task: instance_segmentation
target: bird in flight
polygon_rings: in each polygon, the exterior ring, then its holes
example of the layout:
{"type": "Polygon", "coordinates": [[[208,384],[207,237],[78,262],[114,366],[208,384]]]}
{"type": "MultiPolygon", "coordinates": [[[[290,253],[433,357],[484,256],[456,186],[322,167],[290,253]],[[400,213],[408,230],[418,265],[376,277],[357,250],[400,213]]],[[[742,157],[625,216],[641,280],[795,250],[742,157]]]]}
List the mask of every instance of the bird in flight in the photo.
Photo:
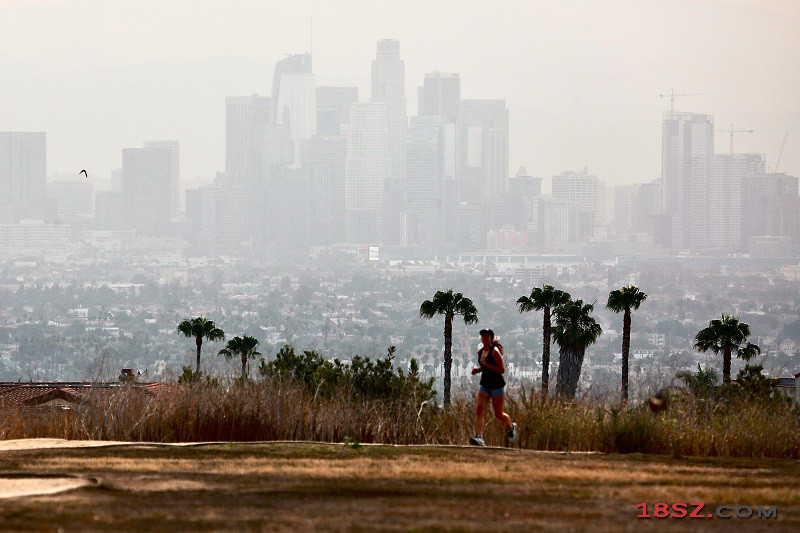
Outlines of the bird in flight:
{"type": "Polygon", "coordinates": [[[81,173],[84,174],[88,179],[88,174],[86,170],[84,169],[79,172],[80,175],[81,173]]]}

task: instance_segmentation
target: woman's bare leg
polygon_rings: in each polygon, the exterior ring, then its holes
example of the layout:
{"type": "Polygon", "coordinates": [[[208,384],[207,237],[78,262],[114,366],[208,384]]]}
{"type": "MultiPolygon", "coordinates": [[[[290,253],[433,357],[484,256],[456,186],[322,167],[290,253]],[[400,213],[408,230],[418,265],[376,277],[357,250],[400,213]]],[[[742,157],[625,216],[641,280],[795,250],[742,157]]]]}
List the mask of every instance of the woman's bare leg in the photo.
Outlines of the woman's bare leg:
{"type": "Polygon", "coordinates": [[[502,421],[506,428],[511,429],[513,425],[509,415],[503,411],[504,403],[504,396],[498,396],[496,397],[491,397],[492,406],[495,414],[496,418],[502,421]]]}
{"type": "Polygon", "coordinates": [[[484,419],[483,417],[484,411],[489,402],[490,398],[488,394],[482,392],[478,392],[476,396],[476,418],[475,425],[476,435],[482,435],[483,430],[484,426],[484,419]]]}

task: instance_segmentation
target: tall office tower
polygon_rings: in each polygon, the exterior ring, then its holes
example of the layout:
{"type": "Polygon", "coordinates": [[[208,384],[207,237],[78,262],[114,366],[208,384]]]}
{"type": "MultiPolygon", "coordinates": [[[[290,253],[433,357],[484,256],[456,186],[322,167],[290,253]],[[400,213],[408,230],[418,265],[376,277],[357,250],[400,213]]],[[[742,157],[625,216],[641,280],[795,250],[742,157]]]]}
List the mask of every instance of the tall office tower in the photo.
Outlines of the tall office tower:
{"type": "Polygon", "coordinates": [[[380,102],[384,104],[386,109],[388,140],[388,147],[390,162],[390,177],[394,188],[401,186],[404,179],[405,149],[407,122],[407,105],[404,84],[404,61],[400,59],[399,50],[400,43],[396,40],[385,39],[377,42],[377,50],[376,59],[372,61],[371,78],[371,102],[380,102]]]}
{"type": "Polygon", "coordinates": [[[574,230],[571,233],[571,238],[576,242],[585,240],[593,236],[600,217],[601,204],[600,199],[601,181],[595,176],[589,175],[586,168],[579,172],[567,171],[552,178],[552,198],[565,201],[576,207],[573,211],[575,218],[570,222],[574,230]]]}
{"type": "Polygon", "coordinates": [[[179,141],[163,140],[155,140],[153,141],[146,141],[143,145],[145,149],[150,148],[167,148],[170,152],[170,214],[171,218],[177,218],[180,214],[180,199],[179,195],[180,179],[180,154],[179,141]]]}
{"type": "Polygon", "coordinates": [[[17,222],[21,217],[29,219],[31,211],[38,212],[44,203],[46,183],[46,134],[42,132],[0,132],[0,214],[0,220],[8,222],[17,222]]]}
{"type": "Polygon", "coordinates": [[[476,202],[488,198],[500,199],[507,191],[509,135],[509,113],[504,100],[461,100],[459,129],[457,145],[461,147],[459,151],[459,169],[458,174],[460,202],[476,202]]]}
{"type": "Polygon", "coordinates": [[[407,133],[406,153],[407,157],[406,169],[408,194],[406,206],[408,233],[409,242],[430,250],[435,250],[443,244],[445,239],[444,199],[444,159],[445,125],[442,117],[433,115],[411,117],[407,133]]]}
{"type": "Polygon", "coordinates": [[[56,218],[60,221],[69,223],[84,222],[94,219],[95,213],[94,191],[92,182],[85,180],[64,180],[49,183],[47,187],[47,196],[52,199],[53,203],[56,207],[56,218]]]}
{"type": "Polygon", "coordinates": [[[193,206],[194,216],[200,218],[200,229],[198,233],[198,243],[202,243],[205,253],[226,254],[248,254],[258,247],[261,237],[263,207],[261,200],[263,196],[260,186],[264,182],[256,178],[244,176],[230,176],[223,173],[218,173],[213,183],[200,188],[200,197],[196,198],[193,206]]]}
{"type": "Polygon", "coordinates": [[[173,152],[171,147],[152,146],[145,148],[130,148],[122,150],[122,192],[126,201],[127,229],[133,229],[144,235],[164,235],[170,232],[172,193],[171,189],[173,170],[173,152]]]}
{"type": "Polygon", "coordinates": [[[621,185],[613,187],[614,191],[614,213],[612,227],[615,233],[620,234],[642,231],[637,228],[636,219],[636,214],[639,189],[639,185],[621,185]]]}
{"type": "Polygon", "coordinates": [[[309,138],[316,133],[317,117],[316,94],[315,83],[311,67],[311,54],[295,54],[278,61],[274,70],[272,93],[272,119],[274,124],[289,127],[292,141],[309,138]]]}
{"type": "Polygon", "coordinates": [[[407,106],[404,83],[404,63],[400,58],[398,40],[385,39],[377,42],[377,52],[371,68],[371,102],[382,103],[386,109],[388,148],[390,167],[389,178],[384,193],[383,207],[380,222],[381,243],[389,245],[406,244],[407,234],[405,208],[404,201],[406,197],[405,170],[406,156],[407,106]]]}
{"type": "Polygon", "coordinates": [[[348,241],[356,243],[378,243],[380,236],[379,225],[383,204],[385,185],[390,178],[390,170],[386,108],[384,102],[358,102],[351,107],[350,122],[347,139],[347,153],[345,169],[345,206],[347,213],[347,231],[348,241]]]}
{"type": "Polygon", "coordinates": [[[249,96],[233,97],[226,97],[226,136],[225,173],[231,176],[262,177],[265,169],[265,149],[264,142],[265,130],[271,122],[271,98],[254,95],[249,96]]]}
{"type": "Polygon", "coordinates": [[[721,252],[741,251],[742,247],[742,208],[743,198],[742,193],[744,181],[749,178],[763,175],[765,167],[763,155],[757,154],[731,153],[733,154],[716,154],[711,157],[708,192],[709,202],[709,209],[708,244],[710,249],[721,252]]]}
{"type": "Polygon", "coordinates": [[[703,250],[708,244],[708,224],[709,198],[708,192],[710,161],[714,151],[714,129],[713,118],[708,115],[670,111],[666,113],[662,128],[662,179],[663,209],[670,226],[671,232],[669,246],[673,248],[703,250]]]}
{"type": "Polygon", "coordinates": [[[538,239],[541,244],[551,248],[562,246],[574,241],[573,232],[573,226],[575,206],[566,200],[549,197],[539,197],[539,211],[538,239]]]}
{"type": "Polygon", "coordinates": [[[458,73],[449,73],[434,72],[425,74],[423,85],[418,88],[418,115],[439,115],[448,123],[454,123],[458,121],[461,92],[460,78],[458,73]]]}
{"type": "Polygon", "coordinates": [[[358,87],[330,87],[324,86],[316,88],[317,122],[317,133],[321,135],[339,135],[346,127],[342,125],[349,124],[349,115],[352,104],[358,101],[358,87]]]}
{"type": "Polygon", "coordinates": [[[507,205],[508,223],[514,226],[518,231],[535,232],[538,227],[538,210],[542,179],[538,177],[532,177],[524,167],[520,167],[515,175],[508,178],[508,192],[506,204],[507,205]]]}
{"type": "Polygon", "coordinates": [[[759,174],[746,175],[743,183],[741,221],[742,219],[742,239],[745,250],[753,254],[758,253],[756,243],[759,238],[771,237],[788,239],[791,254],[800,254],[800,197],[798,197],[798,178],[782,173],[759,174]]]}
{"type": "Polygon", "coordinates": [[[347,155],[347,137],[342,135],[318,135],[299,142],[297,162],[309,172],[311,178],[312,204],[315,213],[311,233],[311,243],[323,245],[345,242],[346,238],[345,195],[345,163],[347,155]]]}

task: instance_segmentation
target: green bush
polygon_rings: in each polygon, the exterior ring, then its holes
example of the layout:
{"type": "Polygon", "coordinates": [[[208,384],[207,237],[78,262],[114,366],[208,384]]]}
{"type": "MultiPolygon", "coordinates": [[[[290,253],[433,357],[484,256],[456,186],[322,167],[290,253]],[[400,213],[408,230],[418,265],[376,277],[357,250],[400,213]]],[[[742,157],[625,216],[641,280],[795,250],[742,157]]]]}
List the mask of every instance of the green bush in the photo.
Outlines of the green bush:
{"type": "Polygon", "coordinates": [[[290,345],[285,345],[277,354],[275,360],[267,363],[262,357],[258,371],[262,377],[281,380],[288,379],[302,384],[316,396],[329,397],[337,394],[346,393],[368,399],[411,400],[418,402],[429,400],[434,396],[433,378],[423,381],[419,374],[419,365],[415,359],[411,359],[408,373],[394,366],[394,346],[390,347],[386,358],[373,360],[356,355],[348,365],[337,359],[328,361],[315,351],[305,351],[298,355],[290,345]]]}

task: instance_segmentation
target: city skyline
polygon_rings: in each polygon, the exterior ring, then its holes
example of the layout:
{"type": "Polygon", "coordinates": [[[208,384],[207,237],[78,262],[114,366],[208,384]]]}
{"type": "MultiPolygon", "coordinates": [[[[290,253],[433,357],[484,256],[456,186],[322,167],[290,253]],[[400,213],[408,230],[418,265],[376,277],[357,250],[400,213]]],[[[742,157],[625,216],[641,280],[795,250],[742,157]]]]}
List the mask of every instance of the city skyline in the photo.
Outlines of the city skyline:
{"type": "Polygon", "coordinates": [[[226,96],[270,93],[273,65],[286,52],[311,52],[307,26],[314,15],[314,72],[317,85],[350,85],[358,87],[361,101],[369,100],[369,64],[374,58],[374,42],[393,37],[402,43],[408,116],[417,109],[417,92],[427,72],[452,72],[461,75],[463,98],[506,99],[510,117],[509,170],[525,166],[531,174],[545,178],[585,166],[610,185],[647,182],[660,176],[660,130],[653,126],[670,102],[657,96],[675,87],[676,92],[698,92],[699,96],[678,100],[677,109],[713,115],[717,124],[716,143],[728,141],[720,125],[756,130],[753,135],[736,137],[737,151],[763,153],[768,166],[774,165],[786,130],[790,132],[779,169],[797,176],[800,159],[797,128],[800,116],[792,88],[800,82],[800,68],[789,53],[797,39],[786,33],[800,11],[791,3],[727,2],[694,6],[677,2],[648,15],[643,3],[635,7],[612,4],[602,17],[591,4],[572,4],[556,14],[546,3],[517,11],[503,6],[484,14],[486,30],[477,25],[478,14],[464,15],[465,26],[474,33],[473,45],[466,54],[465,31],[434,28],[455,5],[410,5],[407,11],[430,15],[403,27],[393,6],[385,16],[376,14],[375,4],[361,4],[344,13],[330,13],[318,5],[302,4],[293,16],[276,9],[271,18],[256,4],[238,4],[218,19],[245,30],[225,44],[213,36],[203,43],[185,32],[205,29],[212,12],[182,14],[197,22],[190,31],[179,26],[180,4],[167,2],[153,28],[138,36],[117,27],[126,15],[134,19],[146,11],[124,6],[108,7],[109,27],[91,27],[90,37],[59,39],[64,29],[54,26],[56,13],[67,21],[88,8],[78,1],[70,10],[54,2],[44,14],[41,5],[6,2],[0,8],[3,50],[0,63],[11,82],[0,90],[0,131],[46,131],[48,135],[48,172],[60,176],[91,165],[94,177],[110,179],[112,171],[121,167],[120,150],[148,139],[168,138],[180,141],[183,181],[209,183],[224,166],[224,117],[226,96]],[[290,30],[272,31],[261,46],[244,46],[251,37],[246,30],[261,17],[271,26],[281,19],[290,30]],[[347,34],[336,24],[344,15],[358,21],[358,8],[377,21],[371,27],[347,34]],[[678,23],[687,15],[699,22],[715,19],[716,25],[698,24],[702,31],[686,29],[678,23]],[[187,37],[185,46],[168,46],[180,36],[187,37]],[[587,41],[573,39],[577,27],[584,32],[587,41]],[[720,57],[736,57],[735,65],[725,66],[720,57]],[[18,23],[34,14],[41,15],[35,23],[18,23]],[[558,29],[562,39],[549,39],[558,29]],[[508,31],[496,32],[503,23],[508,31]],[[564,26],[570,16],[575,24],[564,26]],[[419,35],[437,36],[431,41],[419,35]]]}

